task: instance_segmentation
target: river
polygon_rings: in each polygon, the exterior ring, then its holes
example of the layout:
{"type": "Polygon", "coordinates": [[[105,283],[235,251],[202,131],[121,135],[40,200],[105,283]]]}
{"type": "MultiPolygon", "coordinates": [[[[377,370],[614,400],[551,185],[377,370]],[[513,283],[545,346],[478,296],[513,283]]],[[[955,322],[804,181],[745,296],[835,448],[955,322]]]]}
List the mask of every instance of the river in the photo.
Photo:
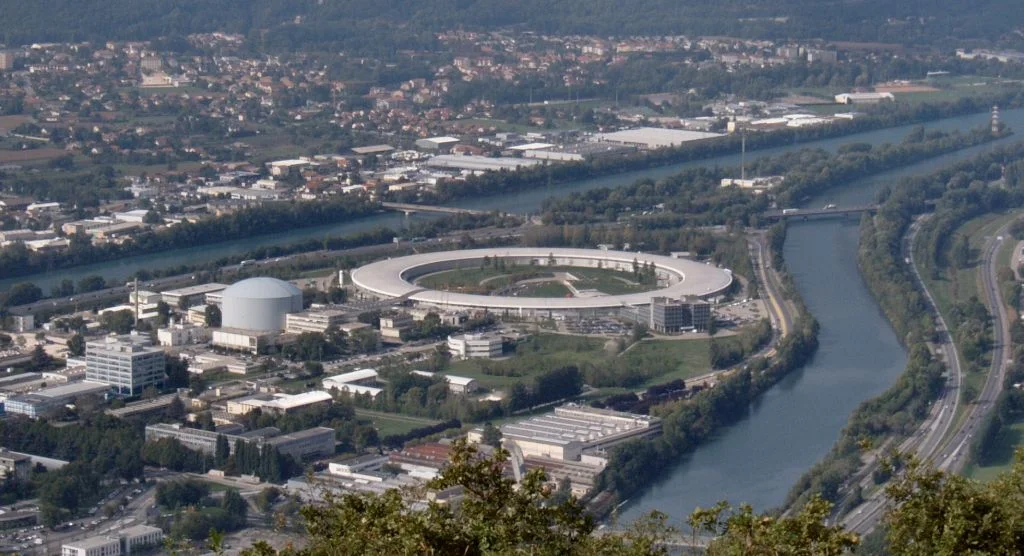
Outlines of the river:
{"type": "MultiPolygon", "coordinates": [[[[66,278],[77,282],[86,276],[98,275],[114,283],[122,281],[141,269],[159,269],[188,264],[201,264],[234,254],[242,253],[260,246],[289,244],[312,238],[320,239],[328,235],[345,235],[380,227],[401,228],[403,216],[396,214],[382,214],[334,224],[298,229],[287,232],[126,258],[120,260],[80,266],[65,270],[0,280],[0,290],[5,290],[17,282],[34,282],[46,292],[66,278]]],[[[641,178],[661,178],[678,172],[682,169],[701,166],[739,166],[742,157],[738,154],[730,155],[561,184],[515,194],[497,195],[454,202],[457,207],[488,210],[497,209],[513,213],[529,213],[538,211],[545,198],[598,188],[627,184],[641,178]]],[[[867,132],[842,137],[755,151],[747,154],[750,160],[805,148],[820,148],[833,151],[840,145],[855,142],[877,144],[900,141],[914,125],[867,132]]],[[[987,122],[987,115],[978,114],[941,120],[927,125],[931,129],[966,129],[987,122]]],[[[1024,110],[1012,110],[1001,113],[1003,121],[1024,133],[1024,127],[1014,125],[1014,121],[1024,121],[1024,110]]],[[[417,215],[412,218],[431,218],[425,215],[417,215]]]]}
{"type": "MultiPolygon", "coordinates": [[[[863,401],[878,395],[894,383],[906,364],[906,353],[859,274],[856,262],[859,233],[858,219],[802,221],[789,226],[784,252],[787,267],[807,306],[820,323],[819,349],[809,364],[784,379],[754,404],[748,417],[721,432],[719,436],[687,457],[671,474],[621,511],[620,521],[625,524],[654,509],[667,513],[676,526],[697,506],[708,507],[723,499],[733,504],[750,503],[758,512],[780,506],[796,480],[830,450],[853,410],[863,401]]],[[[823,193],[806,204],[813,208],[832,202],[841,207],[871,204],[880,188],[897,182],[902,177],[925,174],[1023,137],[1012,137],[853,182],[845,187],[823,193]]],[[[1009,112],[1008,125],[1024,134],[1024,111],[1009,112]]],[[[984,116],[956,119],[956,125],[974,126],[985,121],[984,116]]],[[[941,122],[945,128],[950,120],[941,122]]]]}
{"type": "MultiPolygon", "coordinates": [[[[656,486],[627,506],[620,516],[625,523],[654,508],[667,513],[676,525],[697,505],[706,507],[718,501],[747,502],[760,511],[780,505],[797,478],[828,452],[855,406],[889,387],[904,367],[907,356],[865,286],[856,267],[858,228],[856,221],[820,220],[791,225],[785,247],[786,263],[809,309],[821,322],[820,349],[807,367],[792,374],[754,403],[748,418],[723,430],[719,436],[690,455],[656,486]]],[[[208,261],[262,245],[285,244],[304,239],[356,232],[379,226],[401,227],[401,215],[382,215],[317,228],[138,257],[61,272],[0,282],[0,288],[8,288],[13,281],[31,280],[45,289],[65,278],[76,280],[91,273],[113,280],[121,280],[137,270],[208,261]]],[[[738,166],[739,154],[576,182],[513,195],[501,195],[462,202],[458,206],[525,213],[537,211],[545,197],[622,184],[644,177],[659,178],[698,165],[738,166]]],[[[880,188],[904,176],[928,172],[1017,138],[1012,137],[862,180],[812,199],[807,205],[814,207],[829,203],[847,206],[869,203],[880,188]]],[[[900,141],[912,125],[845,137],[764,150],[748,155],[751,159],[806,147],[832,150],[850,141],[877,144],[900,141]]],[[[987,114],[945,119],[925,126],[930,129],[966,129],[988,123],[987,114]]],[[[1001,117],[1010,127],[1024,134],[1024,109],[1003,111],[1001,117]]]]}

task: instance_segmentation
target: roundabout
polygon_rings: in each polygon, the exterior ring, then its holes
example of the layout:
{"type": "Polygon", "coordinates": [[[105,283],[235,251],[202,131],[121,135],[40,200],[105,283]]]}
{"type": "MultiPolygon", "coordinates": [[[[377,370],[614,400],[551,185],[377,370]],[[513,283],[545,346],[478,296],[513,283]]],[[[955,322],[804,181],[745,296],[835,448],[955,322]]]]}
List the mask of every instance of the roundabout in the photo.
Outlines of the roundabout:
{"type": "Polygon", "coordinates": [[[411,300],[420,304],[453,310],[473,309],[517,315],[521,317],[590,316],[613,314],[624,308],[648,306],[653,297],[683,298],[690,297],[706,298],[721,293],[729,287],[733,279],[729,270],[690,260],[642,253],[568,248],[491,248],[418,254],[379,261],[352,270],[352,283],[363,293],[381,299],[411,300]],[[519,269],[536,269],[573,267],[583,269],[598,269],[634,273],[639,269],[652,269],[656,283],[651,291],[612,295],[591,291],[577,297],[544,297],[487,295],[457,292],[428,288],[416,283],[419,279],[444,272],[477,270],[497,262],[519,269]]]}

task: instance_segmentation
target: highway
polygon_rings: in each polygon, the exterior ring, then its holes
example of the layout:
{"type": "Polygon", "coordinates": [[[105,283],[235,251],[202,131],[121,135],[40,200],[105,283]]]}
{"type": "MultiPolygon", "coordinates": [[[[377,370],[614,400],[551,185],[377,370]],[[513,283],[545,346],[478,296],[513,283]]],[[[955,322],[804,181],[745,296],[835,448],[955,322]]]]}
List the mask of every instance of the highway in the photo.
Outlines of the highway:
{"type": "MultiPolygon", "coordinates": [[[[968,407],[964,416],[956,423],[955,419],[959,406],[963,374],[957,350],[944,318],[939,312],[931,292],[926,288],[913,257],[913,244],[924,218],[913,223],[904,241],[904,253],[910,263],[917,285],[925,295],[936,322],[937,330],[944,341],[938,348],[946,362],[948,371],[945,389],[933,405],[930,414],[915,434],[900,445],[900,453],[912,453],[919,459],[943,471],[958,473],[968,461],[970,441],[1001,390],[1007,359],[1009,321],[998,288],[996,254],[1010,225],[1006,224],[985,242],[982,258],[982,279],[986,303],[993,315],[995,338],[992,356],[992,366],[983,389],[976,402],[968,407]]],[[[842,522],[847,529],[863,535],[869,533],[883,517],[887,502],[884,491],[878,490],[862,504],[846,515],[842,522]]],[[[870,483],[870,474],[878,463],[872,461],[859,476],[860,485],[866,488],[870,483]]]]}
{"type": "Polygon", "coordinates": [[[982,282],[985,302],[993,318],[992,322],[994,338],[991,360],[991,367],[982,390],[973,406],[969,410],[965,425],[953,436],[948,446],[952,449],[944,454],[939,466],[940,470],[956,473],[960,472],[969,460],[969,448],[973,434],[981,424],[987,414],[993,407],[998,396],[1002,389],[1007,368],[1009,362],[1011,345],[1009,331],[1010,320],[999,289],[997,254],[1013,221],[1003,226],[986,240],[982,256],[982,282]]]}

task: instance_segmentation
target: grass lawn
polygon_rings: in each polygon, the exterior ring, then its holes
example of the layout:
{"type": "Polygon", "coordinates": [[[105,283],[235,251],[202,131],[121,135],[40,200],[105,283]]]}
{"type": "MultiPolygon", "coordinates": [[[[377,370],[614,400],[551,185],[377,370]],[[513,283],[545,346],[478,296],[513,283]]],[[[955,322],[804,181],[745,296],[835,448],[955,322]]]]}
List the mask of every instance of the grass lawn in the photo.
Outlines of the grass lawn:
{"type": "Polygon", "coordinates": [[[417,417],[373,411],[361,409],[356,409],[356,416],[371,420],[377,429],[380,436],[386,436],[396,434],[404,434],[415,429],[438,424],[440,421],[417,417]]]}
{"type": "MultiPolygon", "coordinates": [[[[678,379],[686,379],[705,374],[711,371],[710,358],[710,342],[707,338],[680,340],[646,340],[617,356],[612,356],[605,349],[606,339],[554,334],[538,334],[529,341],[521,345],[511,358],[537,363],[518,366],[536,370],[525,375],[509,376],[487,373],[503,369],[502,361],[480,360],[454,361],[446,372],[456,375],[474,378],[487,388],[498,390],[506,388],[517,382],[528,382],[536,375],[551,369],[567,365],[601,364],[611,357],[620,357],[630,365],[639,368],[648,367],[651,361],[666,362],[667,371],[651,378],[644,383],[633,388],[600,388],[595,395],[605,395],[644,388],[678,379]]],[[[718,342],[732,342],[734,338],[719,338],[718,342]]]]}
{"type": "Polygon", "coordinates": [[[1008,471],[1014,462],[1014,452],[1016,448],[1024,444],[1024,422],[1018,421],[1003,427],[991,451],[991,464],[984,466],[980,466],[972,462],[964,469],[964,476],[974,479],[987,482],[993,479],[999,474],[1008,471]]]}
{"type": "Polygon", "coordinates": [[[519,293],[519,297],[563,298],[568,297],[573,297],[570,291],[564,284],[557,282],[542,282],[529,284],[523,287],[519,293]]]}
{"type": "MultiPolygon", "coordinates": [[[[657,285],[636,283],[632,273],[608,269],[559,266],[555,267],[524,265],[509,266],[501,269],[492,267],[482,268],[475,264],[469,267],[454,269],[425,275],[416,280],[417,284],[427,288],[466,292],[483,293],[508,286],[515,280],[550,276],[554,273],[567,273],[578,279],[572,284],[580,290],[593,289],[609,295],[618,295],[656,290],[657,285]]],[[[533,294],[519,293],[523,296],[548,297],[564,297],[568,292],[567,288],[540,288],[548,293],[533,294]]]]}
{"type": "MultiPolygon", "coordinates": [[[[710,341],[706,339],[697,340],[648,340],[640,343],[621,356],[629,360],[641,361],[646,357],[653,357],[672,361],[677,370],[655,377],[642,384],[645,388],[658,384],[662,384],[677,379],[686,379],[705,374],[711,371],[710,358],[710,341]]],[[[730,339],[719,339],[720,342],[728,342],[730,339]]]]}

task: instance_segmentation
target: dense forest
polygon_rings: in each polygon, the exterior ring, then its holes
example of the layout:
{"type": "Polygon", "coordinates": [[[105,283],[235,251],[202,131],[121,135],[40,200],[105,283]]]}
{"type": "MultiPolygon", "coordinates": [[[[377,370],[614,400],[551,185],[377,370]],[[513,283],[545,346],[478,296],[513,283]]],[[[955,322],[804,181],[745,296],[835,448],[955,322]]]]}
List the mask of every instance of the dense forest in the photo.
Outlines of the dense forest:
{"type": "Polygon", "coordinates": [[[282,48],[312,45],[339,48],[391,50],[429,46],[433,31],[456,28],[519,27],[543,33],[612,35],[663,34],[719,35],[781,39],[794,38],[941,44],[950,39],[1010,39],[1020,19],[1006,16],[1021,13],[1016,0],[982,0],[966,3],[952,0],[889,2],[882,0],[856,2],[799,0],[727,0],[711,5],[695,0],[642,0],[626,3],[601,0],[587,2],[526,0],[518,2],[495,0],[430,0],[411,4],[398,0],[111,0],[97,1],[43,0],[29,2],[1,1],[0,40],[12,44],[46,41],[116,39],[148,39],[156,36],[221,31],[247,34],[257,45],[282,48]]]}

